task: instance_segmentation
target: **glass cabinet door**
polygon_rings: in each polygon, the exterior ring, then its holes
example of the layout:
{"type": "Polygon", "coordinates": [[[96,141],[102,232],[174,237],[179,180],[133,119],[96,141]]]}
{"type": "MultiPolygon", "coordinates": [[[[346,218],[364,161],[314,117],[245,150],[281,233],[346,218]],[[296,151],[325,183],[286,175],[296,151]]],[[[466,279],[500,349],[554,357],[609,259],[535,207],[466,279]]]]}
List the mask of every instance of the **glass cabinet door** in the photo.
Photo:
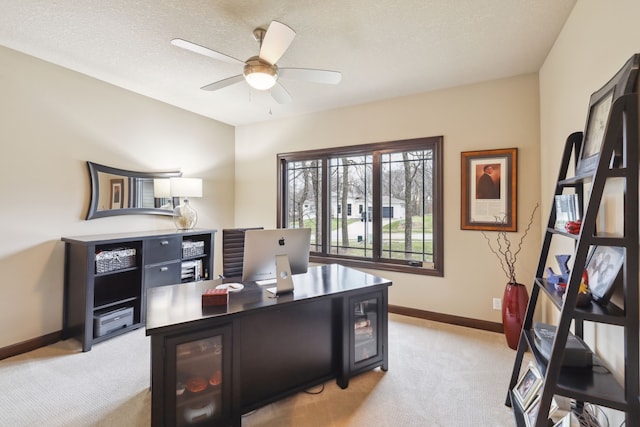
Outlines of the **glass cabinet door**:
{"type": "Polygon", "coordinates": [[[175,405],[170,405],[176,411],[167,411],[168,425],[183,426],[215,425],[215,419],[222,420],[228,418],[230,407],[229,397],[230,375],[230,327],[211,329],[206,332],[206,336],[202,333],[187,336],[172,345],[168,346],[168,359],[172,359],[169,364],[169,368],[175,366],[174,376],[167,372],[167,394],[173,394],[173,399],[167,399],[168,402],[175,401],[175,405]],[[176,420],[172,424],[171,419],[176,420]]]}
{"type": "Polygon", "coordinates": [[[380,355],[380,339],[378,327],[379,298],[371,298],[369,299],[357,300],[352,302],[353,327],[353,354],[352,363],[355,366],[370,359],[377,359],[380,355]]]}

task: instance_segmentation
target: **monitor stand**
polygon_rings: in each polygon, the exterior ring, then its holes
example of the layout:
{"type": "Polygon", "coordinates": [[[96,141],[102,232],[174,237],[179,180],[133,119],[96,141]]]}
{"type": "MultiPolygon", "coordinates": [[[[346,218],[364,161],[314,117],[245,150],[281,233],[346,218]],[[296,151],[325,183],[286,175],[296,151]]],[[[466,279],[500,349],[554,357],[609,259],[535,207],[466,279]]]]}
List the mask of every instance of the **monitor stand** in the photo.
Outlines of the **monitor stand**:
{"type": "Polygon", "coordinates": [[[294,288],[289,260],[287,255],[276,255],[276,287],[272,288],[268,288],[267,291],[280,295],[293,292],[294,288]]]}

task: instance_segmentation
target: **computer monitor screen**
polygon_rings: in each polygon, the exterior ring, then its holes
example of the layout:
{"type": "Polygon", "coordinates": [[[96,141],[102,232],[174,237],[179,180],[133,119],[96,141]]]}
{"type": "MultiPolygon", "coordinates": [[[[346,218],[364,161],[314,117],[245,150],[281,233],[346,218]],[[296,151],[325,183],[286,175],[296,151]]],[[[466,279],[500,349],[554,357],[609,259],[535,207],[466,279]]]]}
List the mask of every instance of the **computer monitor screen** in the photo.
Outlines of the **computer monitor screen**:
{"type": "Polygon", "coordinates": [[[298,228],[296,229],[281,229],[247,230],[245,234],[242,281],[252,281],[272,279],[276,279],[276,255],[287,255],[292,274],[298,274],[307,272],[309,259],[311,228],[298,228]]]}

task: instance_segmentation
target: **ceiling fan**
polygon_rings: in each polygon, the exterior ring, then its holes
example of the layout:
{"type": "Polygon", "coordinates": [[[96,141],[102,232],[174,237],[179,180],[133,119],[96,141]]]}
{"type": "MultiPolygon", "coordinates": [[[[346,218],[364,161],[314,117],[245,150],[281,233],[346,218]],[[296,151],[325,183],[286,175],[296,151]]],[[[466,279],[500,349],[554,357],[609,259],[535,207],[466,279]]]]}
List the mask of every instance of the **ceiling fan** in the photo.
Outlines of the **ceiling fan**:
{"type": "Polygon", "coordinates": [[[252,87],[258,90],[271,90],[271,96],[281,105],[292,101],[291,96],[278,81],[279,78],[292,79],[325,84],[336,84],[340,82],[342,76],[340,72],[327,70],[296,68],[280,68],[276,64],[288,48],[295,37],[295,31],[286,25],[276,21],[272,21],[267,30],[256,28],[253,32],[254,38],[260,43],[260,50],[258,56],[253,56],[243,61],[222,53],[183,39],[177,38],[171,40],[172,45],[222,61],[243,66],[243,74],[236,75],[204,86],[200,89],[208,91],[214,91],[240,82],[244,80],[252,87]]]}

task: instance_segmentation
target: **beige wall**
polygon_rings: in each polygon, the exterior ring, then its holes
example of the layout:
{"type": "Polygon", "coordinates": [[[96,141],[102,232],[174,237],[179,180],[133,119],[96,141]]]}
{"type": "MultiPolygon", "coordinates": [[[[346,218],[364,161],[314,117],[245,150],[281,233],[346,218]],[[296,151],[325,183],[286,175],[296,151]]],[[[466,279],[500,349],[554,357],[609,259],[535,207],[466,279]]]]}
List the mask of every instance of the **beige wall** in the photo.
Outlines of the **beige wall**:
{"type": "Polygon", "coordinates": [[[60,237],[138,230],[173,229],[171,217],[143,215],[84,220],[89,202],[90,183],[86,164],[88,160],[115,167],[139,171],[182,170],[185,176],[203,177],[204,181],[204,198],[191,200],[199,215],[199,226],[219,229],[233,225],[234,162],[234,128],[184,111],[13,51],[0,46],[0,175],[0,193],[2,200],[0,221],[0,348],[61,330],[62,325],[63,275],[63,246],[60,237]]]}
{"type": "MultiPolygon", "coordinates": [[[[534,206],[539,200],[539,110],[537,73],[490,82],[390,100],[289,119],[238,127],[236,133],[236,225],[274,227],[276,223],[276,153],[438,135],[444,135],[445,217],[445,276],[441,278],[386,272],[376,272],[395,281],[390,293],[390,304],[488,321],[501,322],[500,312],[492,309],[492,297],[501,297],[507,280],[479,231],[460,231],[460,151],[518,147],[519,153],[518,189],[519,229],[524,228],[534,206]]],[[[534,229],[526,241],[517,269],[518,278],[529,286],[535,270],[540,233],[537,220],[534,229]]]]}
{"type": "MultiPolygon", "coordinates": [[[[597,0],[578,0],[563,30],[540,71],[541,127],[541,163],[544,169],[557,171],[564,141],[570,133],[584,129],[590,95],[602,86],[615,74],[631,55],[640,51],[640,28],[637,19],[640,14],[640,3],[636,0],[617,0],[609,3],[597,0]]],[[[621,375],[624,361],[622,350],[622,328],[585,324],[585,335],[587,340],[621,375]]],[[[555,175],[541,173],[541,185],[544,216],[548,215],[554,189],[555,175]]],[[[548,308],[547,319],[557,318],[557,310],[548,308]]],[[[621,419],[612,418],[611,425],[619,425],[621,419]]]]}
{"type": "MultiPolygon", "coordinates": [[[[536,176],[538,161],[538,75],[523,76],[286,120],[235,128],[166,105],[2,47],[0,57],[4,65],[0,71],[0,112],[0,132],[4,154],[0,159],[3,178],[0,189],[5,201],[1,223],[3,239],[0,243],[0,270],[3,280],[0,290],[0,322],[15,325],[0,332],[0,348],[62,329],[63,270],[63,236],[172,228],[170,218],[150,216],[125,216],[84,221],[90,193],[86,160],[126,169],[148,171],[181,169],[185,175],[205,178],[205,198],[192,200],[200,215],[199,226],[217,228],[258,224],[268,227],[275,225],[275,154],[284,151],[444,134],[446,187],[445,278],[382,273],[396,282],[391,294],[392,304],[490,321],[500,322],[499,312],[491,309],[493,297],[501,297],[506,279],[499,271],[479,232],[459,230],[460,151],[512,147],[519,147],[519,224],[522,228],[539,192],[536,176]]],[[[523,281],[531,276],[535,264],[538,230],[528,239],[518,272],[523,281]]],[[[218,252],[215,271],[221,271],[218,252]]]]}

